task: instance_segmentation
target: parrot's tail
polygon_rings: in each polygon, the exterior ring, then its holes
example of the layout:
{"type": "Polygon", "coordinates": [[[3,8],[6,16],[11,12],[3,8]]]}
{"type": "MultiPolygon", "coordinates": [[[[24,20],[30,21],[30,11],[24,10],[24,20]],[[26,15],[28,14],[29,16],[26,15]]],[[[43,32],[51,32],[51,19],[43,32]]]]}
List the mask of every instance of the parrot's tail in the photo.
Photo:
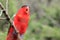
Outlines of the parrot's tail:
{"type": "Polygon", "coordinates": [[[17,40],[17,36],[9,33],[7,36],[6,40],[17,40]]]}
{"type": "Polygon", "coordinates": [[[10,26],[8,33],[6,40],[17,40],[17,35],[13,28],[11,27],[10,26]]]}

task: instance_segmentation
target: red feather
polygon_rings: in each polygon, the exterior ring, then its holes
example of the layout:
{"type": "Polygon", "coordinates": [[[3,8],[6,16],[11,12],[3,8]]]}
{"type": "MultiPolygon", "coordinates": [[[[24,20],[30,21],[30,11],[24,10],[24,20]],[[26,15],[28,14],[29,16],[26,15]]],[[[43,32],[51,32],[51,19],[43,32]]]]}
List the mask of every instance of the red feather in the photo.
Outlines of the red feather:
{"type": "MultiPolygon", "coordinates": [[[[30,17],[29,9],[28,6],[25,5],[21,7],[18,11],[14,18],[13,22],[17,30],[19,31],[20,35],[22,35],[26,32],[28,25],[30,17]]],[[[7,40],[17,40],[17,35],[13,34],[15,33],[13,28],[12,27],[11,25],[7,36],[7,40]]]]}

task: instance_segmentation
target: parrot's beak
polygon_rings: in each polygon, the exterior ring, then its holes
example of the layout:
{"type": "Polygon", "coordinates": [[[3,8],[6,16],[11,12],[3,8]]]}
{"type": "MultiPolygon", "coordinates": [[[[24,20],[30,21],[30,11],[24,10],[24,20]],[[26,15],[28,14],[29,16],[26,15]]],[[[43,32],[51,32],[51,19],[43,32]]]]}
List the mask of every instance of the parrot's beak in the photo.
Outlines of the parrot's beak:
{"type": "Polygon", "coordinates": [[[29,6],[27,6],[27,9],[29,9],[29,6]]]}

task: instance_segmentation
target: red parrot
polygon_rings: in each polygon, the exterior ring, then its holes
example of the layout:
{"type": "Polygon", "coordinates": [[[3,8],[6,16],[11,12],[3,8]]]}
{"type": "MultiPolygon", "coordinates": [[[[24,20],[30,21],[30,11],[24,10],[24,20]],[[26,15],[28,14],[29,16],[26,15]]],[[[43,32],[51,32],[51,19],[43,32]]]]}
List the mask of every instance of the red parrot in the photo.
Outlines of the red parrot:
{"type": "MultiPolygon", "coordinates": [[[[14,17],[13,22],[13,23],[18,31],[19,31],[20,37],[22,37],[26,31],[27,29],[30,17],[29,6],[25,5],[21,7],[18,11],[14,17]]],[[[11,26],[10,25],[9,31],[7,37],[7,39],[5,40],[17,40],[17,36],[15,30],[14,32],[14,28],[11,26]]]]}

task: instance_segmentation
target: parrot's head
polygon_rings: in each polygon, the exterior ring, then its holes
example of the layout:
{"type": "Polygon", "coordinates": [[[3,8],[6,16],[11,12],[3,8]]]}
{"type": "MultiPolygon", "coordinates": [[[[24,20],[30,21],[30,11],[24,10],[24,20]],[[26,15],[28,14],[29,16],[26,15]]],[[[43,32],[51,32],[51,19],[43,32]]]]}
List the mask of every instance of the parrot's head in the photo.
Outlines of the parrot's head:
{"type": "Polygon", "coordinates": [[[24,5],[21,7],[23,11],[27,14],[29,13],[29,6],[25,5],[24,5]]]}

